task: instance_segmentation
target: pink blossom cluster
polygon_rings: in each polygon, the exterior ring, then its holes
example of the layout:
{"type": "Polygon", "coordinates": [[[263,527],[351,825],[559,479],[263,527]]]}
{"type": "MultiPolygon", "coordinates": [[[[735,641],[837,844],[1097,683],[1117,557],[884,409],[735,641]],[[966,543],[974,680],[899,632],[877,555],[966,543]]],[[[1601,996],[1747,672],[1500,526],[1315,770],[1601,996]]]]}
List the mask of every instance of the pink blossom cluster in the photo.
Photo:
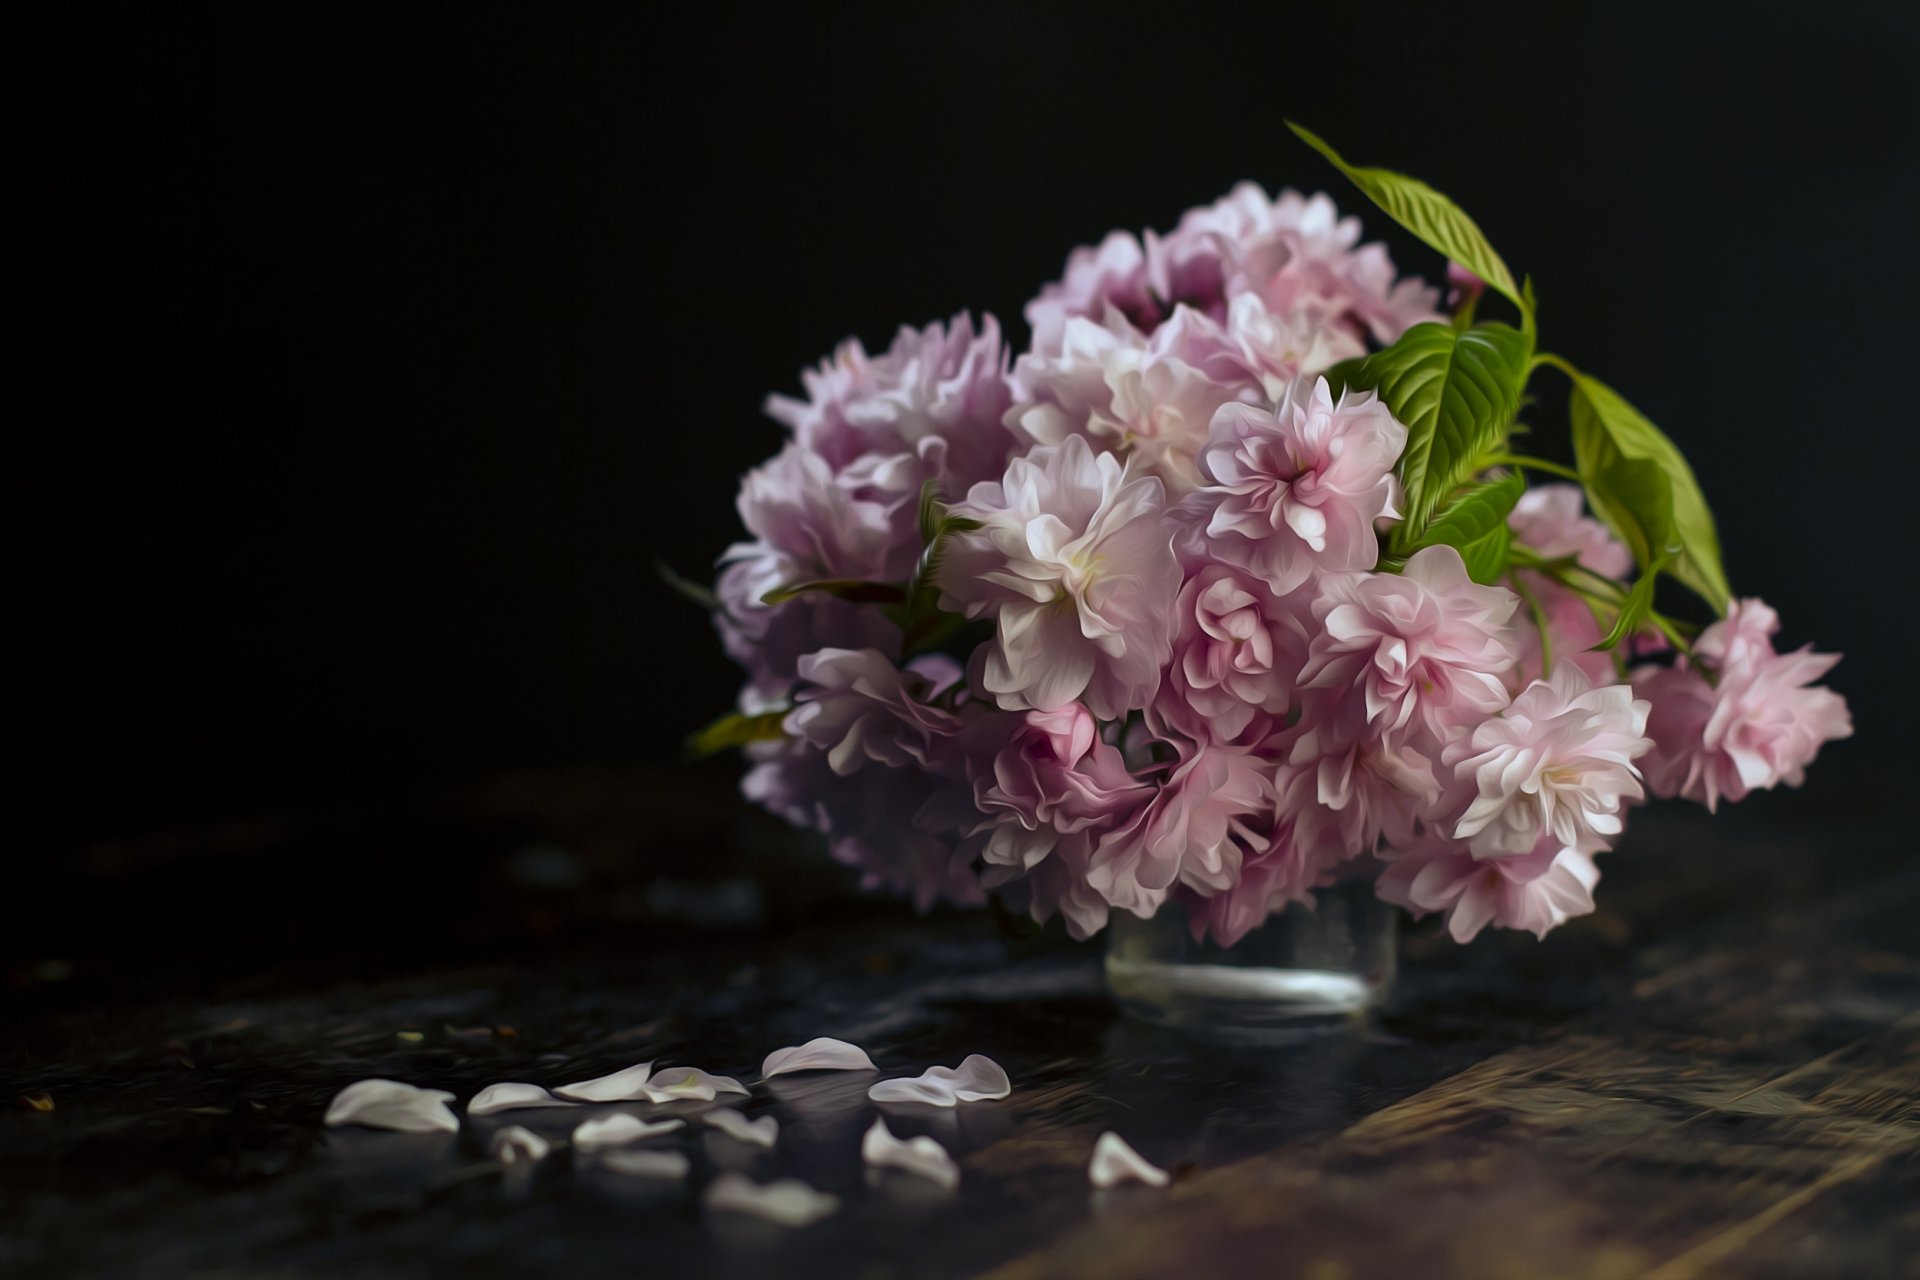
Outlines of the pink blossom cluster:
{"type": "MultiPolygon", "coordinates": [[[[751,744],[745,794],[794,824],[823,833],[834,857],[921,905],[1002,900],[1085,938],[1118,910],[1146,916],[1177,902],[1199,934],[1230,944],[1280,908],[1350,875],[1374,877],[1379,895],[1418,914],[1439,913],[1462,943],[1489,924],[1543,933],[1592,907],[1598,857],[1616,844],[1630,809],[1657,794],[1716,804],[1801,777],[1823,742],[1851,732],[1845,702],[1815,683],[1836,658],[1774,649],[1775,614],[1757,600],[1734,601],[1682,656],[1630,665],[1654,647],[1638,637],[1609,652],[1589,600],[1539,571],[1483,585],[1445,544],[1383,564],[1383,538],[1404,515],[1396,469],[1409,432],[1370,392],[1335,393],[1324,371],[1437,315],[1439,291],[1406,277],[1327,198],[1241,186],[1162,235],[1117,233],[1070,256],[1064,275],[1026,306],[1032,343],[1015,354],[992,317],[903,330],[881,355],[850,341],[804,378],[805,399],[768,401],[788,438],[778,455],[744,479],[738,509],[750,538],[726,552],[717,588],[724,644],[748,672],[740,711],[779,719],[780,737],[751,744]],[[955,525],[927,556],[919,499],[930,482],[955,525]],[[920,579],[946,625],[929,632],[906,618],[903,589],[920,579]]],[[[1509,520],[1515,543],[1603,582],[1627,577],[1632,558],[1568,484],[1528,490],[1509,520]]]]}

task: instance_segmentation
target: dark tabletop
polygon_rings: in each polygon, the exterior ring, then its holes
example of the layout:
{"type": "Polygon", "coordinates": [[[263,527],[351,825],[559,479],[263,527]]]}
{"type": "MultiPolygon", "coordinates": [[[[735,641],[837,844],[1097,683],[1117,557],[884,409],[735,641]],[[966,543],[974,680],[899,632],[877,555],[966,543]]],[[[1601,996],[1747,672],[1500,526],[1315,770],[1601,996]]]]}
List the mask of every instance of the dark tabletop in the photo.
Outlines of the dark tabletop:
{"type": "Polygon", "coordinates": [[[1879,780],[1757,800],[1720,818],[1669,806],[1644,812],[1604,868],[1599,911],[1546,939],[1492,935],[1458,949],[1428,925],[1407,929],[1394,1006],[1373,1025],[1266,1049],[1191,1043],[1120,1018],[1101,988],[1099,950],[980,913],[925,916],[847,895],[841,875],[744,813],[722,777],[607,773],[528,776],[333,819],[266,817],[84,849],[13,895],[0,1089],[0,1275],[373,1277],[465,1273],[880,1277],[1282,1275],[1308,1278],[1920,1276],[1920,865],[1879,780]],[[875,1113],[863,1074],[786,1076],[757,1087],[744,1109],[780,1120],[777,1148],[760,1153],[694,1124],[666,1143],[693,1158],[680,1185],[619,1176],[558,1151],[526,1177],[489,1160],[488,1135],[515,1122],[563,1139],[582,1112],[524,1111],[466,1121],[458,1136],[322,1128],[325,1103],[347,1082],[378,1075],[469,1094],[497,1080],[558,1084],[656,1058],[756,1080],[762,1054],[822,1034],[864,1044],[887,1075],[988,1053],[1010,1071],[1012,1096],[947,1112],[890,1108],[895,1133],[935,1135],[961,1162],[959,1188],[862,1169],[859,1140],[875,1113]],[[702,1210],[700,1188],[725,1169],[803,1179],[842,1198],[839,1214],[798,1230],[702,1210]],[[1096,1136],[1110,1128],[1175,1176],[1171,1188],[1092,1190],[1085,1169],[1096,1136]]]}

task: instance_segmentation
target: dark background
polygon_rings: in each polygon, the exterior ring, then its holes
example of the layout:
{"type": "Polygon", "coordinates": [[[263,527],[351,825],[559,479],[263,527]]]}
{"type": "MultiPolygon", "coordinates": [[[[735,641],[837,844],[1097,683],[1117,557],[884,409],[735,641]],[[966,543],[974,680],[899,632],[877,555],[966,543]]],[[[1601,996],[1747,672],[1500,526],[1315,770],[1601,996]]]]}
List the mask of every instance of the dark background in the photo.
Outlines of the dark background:
{"type": "MultiPolygon", "coordinates": [[[[1306,122],[1356,159],[1421,175],[1470,209],[1511,264],[1539,282],[1544,343],[1613,382],[1680,441],[1717,511],[1735,588],[1779,606],[1789,640],[1846,652],[1833,682],[1853,700],[1860,731],[1814,774],[1911,751],[1910,552],[1920,150],[1920,4],[1366,6],[1272,3],[1121,9],[978,5],[768,13],[703,4],[563,21],[534,9],[259,6],[84,15],[9,40],[31,87],[8,201],[27,221],[13,244],[16,537],[14,736],[27,761],[10,850],[54,859],[93,840],[258,811],[347,805],[507,769],[664,763],[732,695],[733,674],[699,613],[657,585],[655,556],[699,577],[735,534],[733,478],[778,443],[758,404],[849,333],[883,347],[895,326],[983,308],[1009,322],[1068,252],[1113,227],[1165,226],[1242,178],[1330,190],[1413,270],[1439,269],[1281,128],[1283,115],[1306,122]]],[[[1550,441],[1564,424],[1552,402],[1536,416],[1550,441]]]]}

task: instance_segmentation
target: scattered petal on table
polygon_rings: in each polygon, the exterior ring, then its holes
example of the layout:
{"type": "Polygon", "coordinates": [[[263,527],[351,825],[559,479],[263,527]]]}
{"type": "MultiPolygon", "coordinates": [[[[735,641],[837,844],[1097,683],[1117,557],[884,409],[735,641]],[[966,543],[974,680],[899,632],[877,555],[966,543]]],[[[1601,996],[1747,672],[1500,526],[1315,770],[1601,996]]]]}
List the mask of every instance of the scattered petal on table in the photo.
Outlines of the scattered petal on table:
{"type": "Polygon", "coordinates": [[[957,1068],[933,1067],[918,1077],[881,1081],[868,1090],[869,1098],[877,1102],[909,1102],[950,1108],[960,1102],[995,1100],[1007,1097],[1011,1090],[1010,1080],[1003,1068],[988,1058],[977,1054],[968,1056],[957,1068]]]}
{"type": "Polygon", "coordinates": [[[901,1169],[932,1180],[946,1187],[956,1186],[960,1179],[960,1169],[951,1156],[937,1141],[927,1136],[918,1136],[906,1141],[899,1140],[887,1127],[883,1119],[877,1119],[864,1136],[861,1149],[863,1158],[868,1165],[901,1169]]]}
{"type": "Polygon", "coordinates": [[[516,1109],[543,1107],[566,1107],[580,1105],[575,1102],[557,1097],[542,1087],[526,1083],[508,1082],[487,1086],[469,1102],[467,1109],[468,1115],[484,1115],[516,1109]]]}
{"type": "Polygon", "coordinates": [[[551,1149],[551,1144],[543,1137],[522,1126],[514,1125],[499,1130],[493,1137],[492,1150],[494,1156],[501,1164],[509,1166],[536,1163],[545,1158],[551,1149]]]}
{"type": "Polygon", "coordinates": [[[572,1142],[576,1150],[586,1152],[605,1148],[621,1146],[676,1130],[684,1126],[684,1119],[666,1119],[648,1122],[627,1112],[585,1121],[573,1131],[572,1142]]]}
{"type": "Polygon", "coordinates": [[[659,1103],[678,1101],[710,1101],[720,1093],[750,1094],[750,1089],[731,1077],[713,1075],[701,1069],[689,1067],[673,1067],[655,1074],[644,1085],[644,1094],[648,1100],[659,1103]]]}
{"type": "Polygon", "coordinates": [[[454,1095],[445,1091],[422,1089],[411,1085],[383,1079],[368,1079],[348,1086],[334,1097],[325,1115],[327,1126],[353,1125],[404,1132],[458,1132],[459,1120],[448,1106],[454,1095]]]}
{"type": "Polygon", "coordinates": [[[771,1149],[775,1144],[779,1128],[777,1120],[769,1115],[750,1120],[739,1110],[731,1108],[721,1108],[702,1114],[701,1119],[728,1136],[742,1142],[771,1149]]]}
{"type": "Polygon", "coordinates": [[[877,1069],[864,1049],[850,1043],[829,1037],[819,1037],[797,1046],[776,1050],[764,1059],[761,1076],[768,1079],[786,1073],[825,1070],[844,1071],[877,1069]]]}
{"type": "Polygon", "coordinates": [[[685,1179],[690,1166],[689,1158],[679,1151],[644,1149],[615,1149],[598,1156],[597,1164],[622,1175],[669,1180],[685,1179]]]}
{"type": "Polygon", "coordinates": [[[651,1074],[652,1062],[644,1062],[605,1076],[559,1087],[554,1092],[562,1098],[585,1102],[611,1102],[641,1100],[646,1097],[645,1089],[651,1074]]]}
{"type": "Polygon", "coordinates": [[[1109,1188],[1126,1181],[1138,1181],[1154,1187],[1165,1187],[1170,1181],[1169,1173],[1146,1161],[1115,1133],[1110,1131],[1101,1135],[1096,1144],[1089,1167],[1089,1179],[1096,1188],[1109,1188]]]}
{"type": "Polygon", "coordinates": [[[704,1199],[709,1210],[743,1212],[786,1226],[805,1226],[830,1216],[838,1210],[840,1202],[836,1196],[820,1192],[803,1182],[793,1179],[783,1179],[762,1185],[739,1173],[728,1172],[720,1175],[707,1188],[704,1199]]]}

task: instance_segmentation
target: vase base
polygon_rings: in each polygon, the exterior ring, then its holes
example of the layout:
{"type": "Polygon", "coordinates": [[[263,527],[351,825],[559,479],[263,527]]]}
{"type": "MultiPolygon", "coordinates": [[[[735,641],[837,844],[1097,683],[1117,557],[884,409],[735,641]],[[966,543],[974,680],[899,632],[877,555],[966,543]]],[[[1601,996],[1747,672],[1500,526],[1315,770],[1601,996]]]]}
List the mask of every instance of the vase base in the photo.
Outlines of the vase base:
{"type": "Polygon", "coordinates": [[[1283,1040],[1350,1027],[1363,1020],[1380,999],[1385,985],[1378,979],[1350,972],[1135,960],[1109,954],[1106,963],[1107,984],[1116,1001],[1130,1017],[1204,1038],[1244,1042],[1283,1040]]]}

